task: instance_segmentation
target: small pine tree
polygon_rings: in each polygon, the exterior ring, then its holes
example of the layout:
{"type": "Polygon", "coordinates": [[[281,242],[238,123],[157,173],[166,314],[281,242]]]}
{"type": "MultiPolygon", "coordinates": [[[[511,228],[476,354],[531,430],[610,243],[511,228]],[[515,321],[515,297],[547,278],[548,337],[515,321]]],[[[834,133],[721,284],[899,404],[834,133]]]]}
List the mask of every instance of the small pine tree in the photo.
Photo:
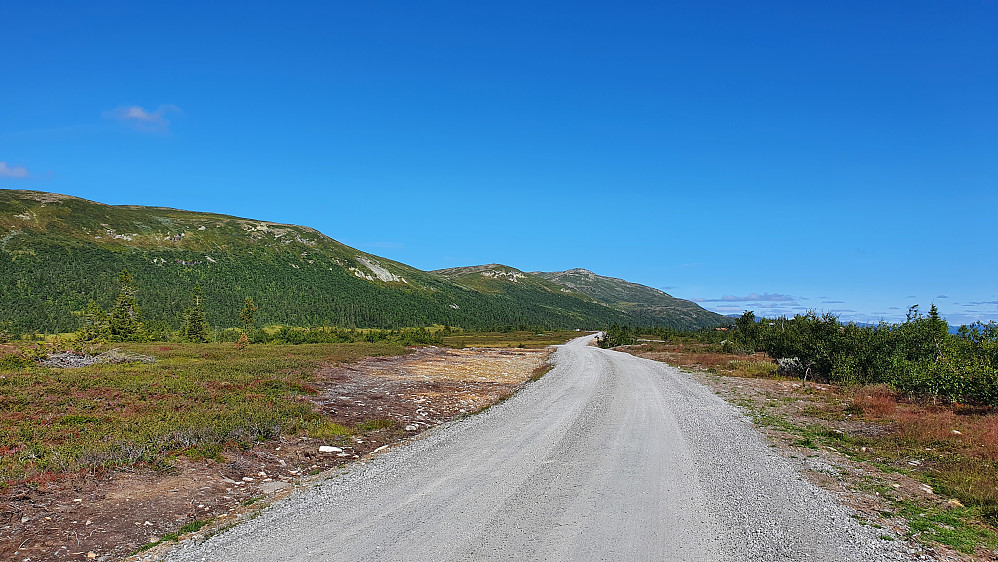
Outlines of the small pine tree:
{"type": "Polygon", "coordinates": [[[933,341],[933,345],[935,349],[935,360],[937,361],[941,359],[943,355],[943,350],[942,345],[948,335],[949,329],[948,323],[942,319],[935,304],[932,302],[928,316],[928,322],[929,328],[933,341]]]}
{"type": "Polygon", "coordinates": [[[83,313],[83,325],[77,330],[76,335],[77,339],[84,341],[92,341],[106,339],[109,334],[108,316],[100,306],[100,305],[91,299],[83,313]]]}
{"type": "Polygon", "coordinates": [[[206,319],[203,304],[203,296],[200,284],[196,284],[192,293],[193,306],[185,313],[185,323],[183,332],[184,336],[188,341],[204,343],[209,341],[210,333],[210,327],[206,319]]]}
{"type": "Polygon", "coordinates": [[[236,348],[239,350],[243,350],[249,345],[249,341],[247,336],[245,332],[242,332],[236,343],[236,348]]]}
{"type": "Polygon", "coordinates": [[[111,309],[107,318],[109,338],[115,341],[126,341],[138,339],[142,332],[143,328],[140,311],[136,301],[136,289],[132,278],[127,269],[123,269],[119,277],[119,294],[114,305],[111,309]]]}
{"type": "Polygon", "coordinates": [[[249,332],[255,325],[255,313],[258,309],[251,297],[247,297],[244,301],[244,306],[240,314],[240,318],[245,332],[249,332]]]}

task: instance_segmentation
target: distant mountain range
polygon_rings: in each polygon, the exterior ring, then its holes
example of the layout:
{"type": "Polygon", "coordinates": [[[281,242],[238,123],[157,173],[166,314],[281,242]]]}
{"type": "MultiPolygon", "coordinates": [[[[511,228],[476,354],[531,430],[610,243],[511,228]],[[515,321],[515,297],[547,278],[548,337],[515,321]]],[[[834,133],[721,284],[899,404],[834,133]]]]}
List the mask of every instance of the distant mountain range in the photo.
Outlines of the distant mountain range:
{"type": "Polygon", "coordinates": [[[166,327],[178,327],[195,284],[202,285],[209,323],[221,327],[237,326],[244,297],[257,302],[259,323],[389,328],[446,324],[472,329],[492,329],[508,326],[541,326],[553,328],[601,328],[613,322],[632,325],[695,328],[730,324],[731,320],[656,289],[578,269],[561,272],[527,272],[497,264],[426,271],[351,248],[311,228],[214,214],[157,207],[112,206],[60,194],[19,190],[0,190],[0,324],[16,332],[67,332],[81,325],[81,312],[91,299],[108,308],[118,292],[117,279],[121,270],[127,267],[136,282],[137,298],[145,320],[166,327]]]}

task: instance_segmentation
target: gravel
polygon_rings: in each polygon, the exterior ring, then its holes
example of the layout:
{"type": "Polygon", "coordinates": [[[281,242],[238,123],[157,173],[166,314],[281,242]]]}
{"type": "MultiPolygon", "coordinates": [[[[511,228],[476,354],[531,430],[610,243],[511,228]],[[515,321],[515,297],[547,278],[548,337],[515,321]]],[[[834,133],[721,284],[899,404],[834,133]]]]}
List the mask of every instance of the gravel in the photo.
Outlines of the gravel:
{"type": "Polygon", "coordinates": [[[184,541],[166,557],[174,561],[229,560],[515,560],[842,560],[869,561],[916,559],[907,543],[882,539],[879,530],[859,525],[829,493],[807,482],[785,459],[774,452],[741,412],[683,373],[664,364],[586,345],[589,338],[579,338],[557,350],[554,370],[507,401],[480,414],[430,430],[422,437],[347,470],[264,510],[260,516],[201,543],[184,541]]]}

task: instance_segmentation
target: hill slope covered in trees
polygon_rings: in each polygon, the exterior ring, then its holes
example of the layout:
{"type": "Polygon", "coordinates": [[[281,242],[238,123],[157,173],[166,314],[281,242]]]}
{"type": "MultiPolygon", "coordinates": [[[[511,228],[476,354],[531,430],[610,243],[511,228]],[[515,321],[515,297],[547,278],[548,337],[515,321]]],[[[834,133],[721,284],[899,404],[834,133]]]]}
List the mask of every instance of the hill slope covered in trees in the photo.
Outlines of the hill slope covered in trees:
{"type": "MultiPolygon", "coordinates": [[[[472,329],[490,329],[505,326],[545,326],[555,328],[597,328],[613,323],[653,325],[656,321],[605,304],[585,293],[527,274],[515,284],[477,274],[466,276],[427,272],[346,246],[310,228],[208,213],[154,207],[112,206],[65,195],[19,190],[0,190],[0,323],[13,333],[75,331],[83,322],[82,313],[92,299],[107,309],[118,295],[120,271],[127,268],[134,280],[137,301],[147,326],[173,330],[181,325],[184,311],[190,307],[195,284],[201,286],[208,323],[221,327],[240,326],[239,314],[247,296],[259,306],[257,320],[263,324],[324,325],[382,328],[447,324],[472,329]]],[[[685,328],[719,323],[717,318],[683,320],[685,328]]]]}
{"type": "Polygon", "coordinates": [[[723,325],[730,322],[690,301],[674,297],[661,290],[616,278],[598,275],[586,269],[577,268],[559,272],[531,272],[536,276],[590,297],[610,307],[624,312],[638,320],[637,324],[646,325],[661,325],[684,330],[689,326],[723,325]]]}

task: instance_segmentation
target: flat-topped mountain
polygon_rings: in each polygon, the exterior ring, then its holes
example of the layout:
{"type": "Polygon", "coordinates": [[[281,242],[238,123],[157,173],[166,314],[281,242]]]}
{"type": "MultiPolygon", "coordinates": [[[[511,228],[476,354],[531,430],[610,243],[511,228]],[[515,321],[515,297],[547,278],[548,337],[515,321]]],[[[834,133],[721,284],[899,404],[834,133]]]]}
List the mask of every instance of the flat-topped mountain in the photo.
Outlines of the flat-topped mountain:
{"type": "MultiPolygon", "coordinates": [[[[178,328],[195,284],[202,286],[209,323],[220,328],[238,326],[243,299],[250,297],[258,304],[260,323],[391,328],[445,324],[473,329],[489,329],[504,326],[545,326],[555,328],[600,328],[612,322],[627,324],[655,324],[644,317],[607,304],[583,291],[508,267],[493,265],[428,272],[346,246],[312,228],[230,216],[157,207],[113,206],[61,194],[19,190],[0,190],[0,328],[7,324],[14,331],[66,332],[74,330],[82,323],[81,312],[92,299],[107,308],[118,293],[118,274],[126,267],[136,282],[137,298],[147,325],[178,328]]],[[[687,317],[674,319],[685,324],[687,317]]]]}

